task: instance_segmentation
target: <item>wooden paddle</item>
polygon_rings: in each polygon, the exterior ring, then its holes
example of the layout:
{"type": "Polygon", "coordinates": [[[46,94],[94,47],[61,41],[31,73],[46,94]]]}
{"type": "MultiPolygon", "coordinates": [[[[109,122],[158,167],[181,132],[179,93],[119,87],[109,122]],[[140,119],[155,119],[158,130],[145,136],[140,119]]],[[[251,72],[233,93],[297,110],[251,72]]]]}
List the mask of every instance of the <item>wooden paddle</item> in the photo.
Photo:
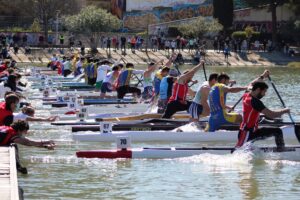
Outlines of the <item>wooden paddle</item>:
{"type": "MultiPolygon", "coordinates": [[[[283,100],[276,87],[270,76],[268,76],[268,78],[270,82],[278,97],[281,102],[282,106],[285,108],[286,108],[286,106],[283,100]]],[[[291,114],[292,113],[288,113],[290,119],[295,128],[295,134],[299,143],[300,143],[300,135],[298,134],[296,130],[297,128],[296,129],[296,124],[291,114]]]]}

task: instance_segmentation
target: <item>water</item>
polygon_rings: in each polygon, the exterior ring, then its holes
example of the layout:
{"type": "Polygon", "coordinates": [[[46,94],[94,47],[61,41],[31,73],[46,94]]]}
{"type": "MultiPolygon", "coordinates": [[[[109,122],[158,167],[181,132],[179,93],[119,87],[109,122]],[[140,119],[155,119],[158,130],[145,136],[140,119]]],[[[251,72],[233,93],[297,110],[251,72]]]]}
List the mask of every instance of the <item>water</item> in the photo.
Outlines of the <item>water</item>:
{"type": "MultiPolygon", "coordinates": [[[[40,140],[52,139],[56,141],[58,147],[53,151],[47,151],[46,149],[21,147],[21,157],[24,164],[29,169],[29,175],[19,175],[19,184],[24,190],[26,199],[139,199],[243,199],[299,199],[300,191],[300,162],[274,160],[249,153],[243,153],[228,155],[219,155],[205,154],[188,158],[153,160],[124,160],[78,159],[75,155],[76,151],[81,150],[107,148],[114,148],[116,144],[78,143],[72,141],[70,127],[53,127],[45,123],[31,123],[30,138],[40,140]]],[[[287,106],[291,108],[293,116],[300,116],[299,99],[300,90],[299,81],[300,69],[292,69],[283,68],[271,68],[271,75],[287,106]]],[[[213,71],[218,72],[226,72],[242,86],[246,84],[263,72],[262,68],[253,67],[249,68],[228,68],[224,67],[218,68],[207,68],[207,74],[213,71]]],[[[264,101],[269,108],[281,108],[281,104],[271,86],[264,101]]],[[[157,143],[147,144],[140,143],[131,145],[134,147],[153,146],[199,147],[199,144],[177,144],[157,143]]],[[[243,93],[228,96],[228,102],[236,102],[243,93]]],[[[196,74],[200,83],[204,80],[203,70],[196,74]]],[[[43,110],[40,102],[38,114],[47,115],[49,111],[43,110]]],[[[210,143],[208,145],[232,145],[234,144],[210,143]]],[[[285,121],[290,119],[285,115],[285,121]]],[[[267,141],[272,145],[273,140],[267,141]]],[[[299,121],[299,117],[294,117],[299,121]]]]}

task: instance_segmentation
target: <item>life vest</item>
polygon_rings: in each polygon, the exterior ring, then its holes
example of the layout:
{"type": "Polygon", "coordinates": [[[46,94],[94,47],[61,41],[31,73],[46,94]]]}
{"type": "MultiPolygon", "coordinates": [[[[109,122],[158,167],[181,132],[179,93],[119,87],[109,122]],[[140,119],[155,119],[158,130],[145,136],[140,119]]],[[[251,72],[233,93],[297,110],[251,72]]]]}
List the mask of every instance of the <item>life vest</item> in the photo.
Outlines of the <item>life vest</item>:
{"type": "Polygon", "coordinates": [[[176,81],[173,85],[172,95],[169,100],[169,102],[173,101],[177,101],[176,100],[181,102],[182,103],[186,103],[186,98],[188,90],[188,86],[187,82],[186,84],[180,84],[177,82],[176,81]]]}
{"type": "Polygon", "coordinates": [[[121,72],[118,78],[117,85],[117,87],[126,86],[130,85],[130,81],[132,74],[132,69],[126,69],[128,70],[123,70],[125,71],[121,72]]]}
{"type": "Polygon", "coordinates": [[[3,126],[4,124],[4,120],[8,117],[13,115],[14,114],[10,111],[6,109],[6,104],[7,103],[4,102],[0,103],[0,114],[1,112],[0,117],[0,126],[3,126]]]}
{"type": "Polygon", "coordinates": [[[15,130],[11,127],[7,126],[0,126],[0,146],[5,146],[10,145],[11,141],[11,139],[15,137],[16,135],[17,137],[17,134],[15,130]]]}
{"type": "Polygon", "coordinates": [[[243,119],[241,124],[240,127],[241,130],[246,130],[253,129],[254,132],[257,129],[260,115],[260,112],[259,112],[253,108],[252,104],[252,100],[253,98],[250,93],[245,93],[243,96],[243,119]]]}
{"type": "Polygon", "coordinates": [[[169,99],[169,98],[172,94],[173,80],[171,85],[168,80],[173,78],[171,77],[164,77],[161,81],[159,93],[160,97],[160,99],[164,100],[169,99]]]}
{"type": "Polygon", "coordinates": [[[210,112],[211,114],[215,114],[219,112],[223,112],[223,109],[225,109],[226,101],[226,93],[224,93],[224,87],[225,85],[220,83],[216,83],[211,89],[209,93],[208,97],[210,108],[210,112]]]}
{"type": "Polygon", "coordinates": [[[86,68],[86,73],[88,78],[93,78],[94,76],[94,70],[93,63],[89,63],[86,68]]]}
{"type": "Polygon", "coordinates": [[[156,94],[158,95],[160,91],[160,88],[161,80],[164,78],[161,73],[161,70],[159,70],[159,71],[155,73],[155,76],[153,81],[154,83],[154,88],[155,94],[156,94]]]}

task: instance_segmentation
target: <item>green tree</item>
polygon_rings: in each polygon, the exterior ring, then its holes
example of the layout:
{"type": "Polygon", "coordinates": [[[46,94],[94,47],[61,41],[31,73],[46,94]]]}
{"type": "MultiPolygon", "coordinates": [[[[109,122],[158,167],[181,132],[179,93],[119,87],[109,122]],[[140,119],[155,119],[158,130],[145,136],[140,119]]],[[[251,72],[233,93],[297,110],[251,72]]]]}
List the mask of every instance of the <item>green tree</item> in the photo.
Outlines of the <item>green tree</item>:
{"type": "Polygon", "coordinates": [[[222,30],[223,28],[223,26],[215,19],[209,19],[202,17],[197,17],[197,19],[193,20],[189,23],[183,24],[178,26],[179,31],[184,35],[190,37],[197,37],[202,38],[205,34],[212,33],[216,33],[222,30]]]}
{"type": "MultiPolygon", "coordinates": [[[[250,6],[258,8],[258,7],[265,6],[269,6],[269,11],[271,12],[272,18],[272,39],[276,44],[277,40],[277,17],[276,8],[284,4],[289,4],[290,6],[299,8],[300,4],[300,1],[298,0],[243,0],[250,6]]],[[[299,12],[299,10],[295,10],[295,12],[299,12]]]]}
{"type": "Polygon", "coordinates": [[[89,6],[79,11],[81,12],[76,15],[66,17],[64,21],[65,25],[69,31],[80,33],[84,33],[88,35],[90,38],[92,52],[97,52],[97,44],[99,40],[99,32],[107,32],[114,31],[120,28],[121,26],[121,21],[115,16],[103,9],[94,7],[95,6],[89,6]]]}
{"type": "Polygon", "coordinates": [[[233,21],[233,11],[234,9],[233,0],[213,0],[213,6],[214,10],[213,13],[213,17],[219,20],[220,24],[222,24],[226,32],[232,25],[233,21]]]}

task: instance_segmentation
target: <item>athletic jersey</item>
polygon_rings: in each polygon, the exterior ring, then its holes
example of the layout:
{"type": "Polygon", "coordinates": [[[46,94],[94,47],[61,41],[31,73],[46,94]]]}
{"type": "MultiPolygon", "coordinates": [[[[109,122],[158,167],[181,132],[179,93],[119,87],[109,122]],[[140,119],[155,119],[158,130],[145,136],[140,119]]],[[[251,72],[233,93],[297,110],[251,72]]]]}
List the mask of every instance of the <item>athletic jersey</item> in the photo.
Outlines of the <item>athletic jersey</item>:
{"type": "Polygon", "coordinates": [[[118,79],[118,87],[124,86],[128,86],[130,85],[130,81],[132,74],[133,69],[132,71],[132,69],[128,69],[123,71],[122,71],[119,76],[118,79]]]}
{"type": "Polygon", "coordinates": [[[257,129],[259,120],[260,112],[266,108],[262,101],[257,98],[253,97],[250,93],[245,93],[243,96],[243,120],[240,126],[241,131],[242,130],[257,129]]]}
{"type": "Polygon", "coordinates": [[[107,65],[100,65],[97,69],[97,80],[95,81],[99,82],[104,80],[107,73],[108,72],[106,71],[111,69],[111,67],[107,65]]]}
{"type": "Polygon", "coordinates": [[[161,81],[163,78],[162,73],[161,75],[161,70],[158,70],[160,71],[156,72],[154,79],[154,88],[155,94],[159,95],[157,94],[159,94],[161,81]]]}
{"type": "Polygon", "coordinates": [[[186,84],[180,84],[177,82],[175,82],[173,86],[172,96],[170,97],[169,102],[174,101],[180,101],[180,102],[185,104],[186,102],[186,98],[188,90],[188,86],[187,82],[186,84]]]}
{"type": "Polygon", "coordinates": [[[76,63],[75,76],[77,76],[81,74],[81,70],[83,66],[83,63],[80,61],[79,61],[76,63]]]}
{"type": "Polygon", "coordinates": [[[13,121],[16,121],[21,120],[25,121],[29,116],[23,113],[13,113],[13,121]]]}
{"type": "Polygon", "coordinates": [[[169,99],[172,94],[173,81],[173,77],[164,77],[161,81],[159,93],[160,97],[161,100],[165,100],[169,99]]]}
{"type": "Polygon", "coordinates": [[[114,72],[112,71],[113,72],[109,72],[105,77],[103,81],[103,83],[108,83],[113,84],[116,79],[118,76],[114,76],[114,72]]]}
{"type": "Polygon", "coordinates": [[[6,109],[6,104],[5,102],[1,102],[0,105],[0,114],[1,112],[0,117],[0,126],[3,126],[5,122],[5,119],[8,117],[13,115],[14,114],[10,111],[6,109]]]}
{"type": "Polygon", "coordinates": [[[128,69],[127,69],[121,72],[118,78],[117,85],[117,87],[125,86],[129,86],[130,85],[130,81],[132,76],[132,74],[143,74],[144,72],[144,70],[135,70],[131,68],[130,68],[128,69]]]}
{"type": "Polygon", "coordinates": [[[89,63],[86,68],[86,73],[88,78],[93,79],[91,78],[96,78],[97,74],[96,65],[93,63],[89,63]]]}
{"type": "Polygon", "coordinates": [[[144,77],[143,82],[143,87],[145,88],[146,87],[153,86],[153,84],[151,76],[149,77],[144,77]]]}
{"type": "Polygon", "coordinates": [[[63,64],[64,71],[65,70],[71,70],[71,62],[69,61],[65,61],[63,64]]]}
{"type": "Polygon", "coordinates": [[[218,83],[214,85],[210,90],[208,98],[210,107],[210,112],[211,114],[215,114],[221,112],[223,113],[224,108],[225,110],[226,98],[226,93],[224,93],[224,89],[225,85],[220,83],[218,83]]]}
{"type": "Polygon", "coordinates": [[[206,87],[210,88],[208,81],[206,81],[201,85],[200,85],[197,91],[193,100],[193,102],[197,103],[198,104],[202,103],[201,102],[201,92],[202,88],[206,87]]]}
{"type": "Polygon", "coordinates": [[[19,137],[15,130],[11,127],[7,126],[0,126],[0,146],[6,146],[10,145],[13,141],[13,139],[17,139],[15,138],[19,137]]]}

